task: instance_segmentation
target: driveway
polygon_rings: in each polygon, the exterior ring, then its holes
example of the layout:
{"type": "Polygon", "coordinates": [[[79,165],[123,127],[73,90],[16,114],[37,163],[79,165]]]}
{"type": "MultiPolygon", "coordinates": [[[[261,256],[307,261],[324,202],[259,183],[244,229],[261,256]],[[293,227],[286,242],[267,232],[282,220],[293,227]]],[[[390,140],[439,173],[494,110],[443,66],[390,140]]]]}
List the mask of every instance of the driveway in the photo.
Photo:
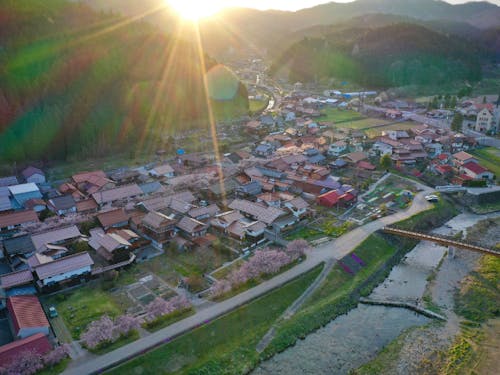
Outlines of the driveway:
{"type": "Polygon", "coordinates": [[[418,185],[423,191],[416,195],[411,207],[405,210],[369,223],[357,228],[333,241],[312,250],[308,255],[305,261],[290,270],[262,283],[255,287],[224,301],[210,306],[187,318],[111,352],[93,359],[81,360],[76,360],[71,363],[63,374],[79,375],[84,374],[91,374],[103,371],[142,354],[150,348],[154,348],[170,341],[174,338],[210,322],[219,317],[234,310],[243,305],[271,291],[280,287],[312,269],[321,263],[333,259],[340,259],[350,252],[371,234],[387,225],[403,220],[431,207],[424,197],[434,190],[422,185],[418,185]]]}

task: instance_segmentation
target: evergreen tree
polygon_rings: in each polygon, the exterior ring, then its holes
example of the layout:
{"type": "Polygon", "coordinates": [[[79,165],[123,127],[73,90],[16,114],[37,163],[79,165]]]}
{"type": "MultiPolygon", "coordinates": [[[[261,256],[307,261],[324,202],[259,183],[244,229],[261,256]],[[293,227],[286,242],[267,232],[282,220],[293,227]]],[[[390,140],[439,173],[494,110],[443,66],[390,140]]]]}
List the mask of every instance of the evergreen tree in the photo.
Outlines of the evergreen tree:
{"type": "Polygon", "coordinates": [[[388,169],[392,166],[392,160],[390,155],[388,154],[384,154],[380,159],[380,163],[381,167],[387,170],[388,169]]]}
{"type": "Polygon", "coordinates": [[[462,114],[460,112],[456,112],[458,113],[455,113],[451,126],[451,130],[455,132],[461,132],[464,118],[462,114]]]}

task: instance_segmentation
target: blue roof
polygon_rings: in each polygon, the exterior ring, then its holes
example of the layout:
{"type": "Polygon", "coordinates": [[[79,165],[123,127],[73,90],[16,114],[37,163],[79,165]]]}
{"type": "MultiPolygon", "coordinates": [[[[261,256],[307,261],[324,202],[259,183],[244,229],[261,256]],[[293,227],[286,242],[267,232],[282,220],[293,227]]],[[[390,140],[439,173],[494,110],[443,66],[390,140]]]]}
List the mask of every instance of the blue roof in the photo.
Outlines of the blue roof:
{"type": "Polygon", "coordinates": [[[309,162],[314,164],[319,163],[325,160],[326,159],[323,155],[319,154],[317,155],[315,155],[308,158],[309,162]]]}
{"type": "Polygon", "coordinates": [[[34,286],[25,286],[21,287],[17,287],[9,289],[6,292],[7,297],[15,296],[28,295],[35,295],[37,292],[34,286]]]}
{"type": "Polygon", "coordinates": [[[156,181],[157,182],[152,182],[139,185],[140,189],[145,193],[143,194],[151,194],[156,192],[162,188],[162,187],[161,183],[156,181]]]}

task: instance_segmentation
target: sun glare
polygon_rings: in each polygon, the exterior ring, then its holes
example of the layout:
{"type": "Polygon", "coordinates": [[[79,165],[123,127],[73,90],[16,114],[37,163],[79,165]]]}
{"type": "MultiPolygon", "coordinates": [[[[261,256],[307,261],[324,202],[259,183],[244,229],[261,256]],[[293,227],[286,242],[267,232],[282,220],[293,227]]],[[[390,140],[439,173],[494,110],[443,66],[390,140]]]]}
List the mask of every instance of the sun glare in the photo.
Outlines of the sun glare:
{"type": "Polygon", "coordinates": [[[195,21],[199,20],[199,19],[208,17],[216,13],[224,7],[223,2],[219,0],[167,0],[167,3],[171,6],[184,18],[188,20],[195,21]]]}

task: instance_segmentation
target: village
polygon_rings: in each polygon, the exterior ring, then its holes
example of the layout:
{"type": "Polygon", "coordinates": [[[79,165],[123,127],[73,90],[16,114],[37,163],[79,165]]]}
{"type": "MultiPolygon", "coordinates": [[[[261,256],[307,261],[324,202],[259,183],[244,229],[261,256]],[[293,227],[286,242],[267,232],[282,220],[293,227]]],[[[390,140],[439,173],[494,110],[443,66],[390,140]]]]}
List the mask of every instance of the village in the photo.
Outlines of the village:
{"type": "MultiPolygon", "coordinates": [[[[255,285],[259,281],[292,267],[303,259],[305,248],[327,242],[358,226],[408,207],[419,190],[416,181],[444,190],[464,191],[479,188],[496,191],[496,178],[500,170],[498,148],[485,146],[498,131],[500,116],[497,96],[488,96],[458,101],[454,110],[428,108],[419,103],[383,98],[375,92],[342,93],[334,89],[314,96],[297,83],[290,94],[274,98],[268,109],[238,125],[219,125],[222,140],[237,132],[238,145],[221,152],[191,152],[188,147],[178,147],[172,155],[159,150],[153,163],[113,170],[79,171],[61,181],[51,181],[42,169],[29,165],[17,174],[0,178],[0,359],[9,358],[23,350],[35,347],[45,353],[60,343],[69,343],[71,356],[78,357],[85,350],[109,350],[99,341],[89,339],[93,324],[103,316],[117,321],[124,316],[131,317],[132,321],[120,335],[103,339],[107,344],[133,341],[146,331],[152,332],[255,285]],[[269,269],[245,278],[240,271],[268,246],[278,249],[272,255],[286,254],[269,269]],[[463,120],[460,129],[450,130],[450,122],[455,113],[461,113],[463,120]]],[[[181,134],[176,140],[176,146],[183,146],[181,134]]]]}

